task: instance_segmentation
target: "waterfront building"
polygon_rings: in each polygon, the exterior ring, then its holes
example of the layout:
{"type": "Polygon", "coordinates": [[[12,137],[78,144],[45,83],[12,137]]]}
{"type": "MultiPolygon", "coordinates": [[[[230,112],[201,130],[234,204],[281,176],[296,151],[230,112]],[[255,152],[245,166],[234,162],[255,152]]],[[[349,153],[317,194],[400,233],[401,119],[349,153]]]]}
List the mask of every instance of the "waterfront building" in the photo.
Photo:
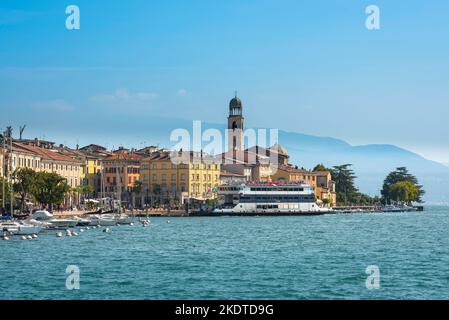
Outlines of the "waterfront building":
{"type": "Polygon", "coordinates": [[[89,184],[92,188],[93,192],[92,197],[96,198],[100,196],[102,191],[102,183],[101,179],[102,175],[101,173],[102,169],[101,161],[106,157],[98,154],[85,153],[85,159],[84,164],[82,168],[82,177],[83,185],[88,186],[89,184]]]}
{"type": "Polygon", "coordinates": [[[100,196],[102,187],[101,182],[101,160],[107,156],[111,154],[103,147],[96,145],[91,145],[78,149],[71,149],[62,145],[58,149],[61,153],[71,157],[78,160],[82,162],[80,169],[80,173],[81,185],[86,186],[90,185],[92,188],[92,194],[86,196],[91,196],[95,198],[100,196]]]}
{"type": "MultiPolygon", "coordinates": [[[[63,177],[71,188],[75,188],[79,186],[81,182],[81,178],[80,175],[82,162],[65,155],[54,149],[42,148],[15,142],[12,143],[11,162],[12,171],[21,168],[29,168],[37,172],[41,171],[55,173],[63,177]]],[[[72,194],[68,194],[65,200],[65,205],[68,206],[78,205],[80,201],[79,195],[72,194]]]]}
{"type": "Polygon", "coordinates": [[[173,161],[171,157],[172,153],[168,151],[157,151],[142,159],[141,164],[141,171],[143,191],[147,198],[146,202],[153,202],[161,200],[165,203],[167,199],[172,199],[181,204],[185,203],[189,199],[202,201],[216,198],[216,189],[220,183],[220,165],[211,157],[201,152],[178,152],[189,155],[187,157],[183,157],[184,161],[179,162],[173,161]]]}
{"type": "Polygon", "coordinates": [[[139,184],[140,178],[140,163],[142,156],[134,152],[129,151],[126,149],[120,149],[115,151],[101,160],[101,165],[103,169],[103,179],[105,195],[116,199],[120,199],[129,205],[133,202],[132,195],[133,189],[139,184]]]}
{"type": "Polygon", "coordinates": [[[30,168],[36,171],[43,171],[56,173],[66,179],[69,186],[75,188],[81,184],[80,174],[82,162],[62,154],[56,150],[46,149],[18,143],[13,143],[12,164],[13,171],[18,168],[30,168]]]}
{"type": "Polygon", "coordinates": [[[327,201],[324,199],[328,199],[330,205],[332,206],[336,204],[335,182],[332,180],[331,173],[327,171],[323,171],[315,172],[307,170],[290,165],[281,165],[276,172],[272,177],[273,181],[279,181],[291,183],[306,183],[310,185],[314,188],[315,195],[318,201],[320,202],[327,201]]]}
{"type": "Polygon", "coordinates": [[[14,142],[19,143],[22,145],[26,145],[36,147],[47,149],[54,149],[55,143],[56,142],[47,141],[36,138],[34,139],[13,139],[14,142]]]}
{"type": "Polygon", "coordinates": [[[226,185],[237,185],[246,183],[248,181],[246,176],[242,174],[240,174],[229,172],[222,170],[220,173],[220,184],[221,186],[226,185]]]}

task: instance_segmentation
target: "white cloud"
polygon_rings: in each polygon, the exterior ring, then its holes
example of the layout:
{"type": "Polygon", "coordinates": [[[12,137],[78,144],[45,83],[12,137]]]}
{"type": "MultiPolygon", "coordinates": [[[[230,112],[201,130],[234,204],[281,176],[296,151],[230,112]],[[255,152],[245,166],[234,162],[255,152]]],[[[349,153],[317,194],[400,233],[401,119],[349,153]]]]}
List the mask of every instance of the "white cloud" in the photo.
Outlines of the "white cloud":
{"type": "Polygon", "coordinates": [[[32,108],[39,110],[44,110],[63,111],[71,111],[74,109],[72,105],[66,101],[62,99],[55,99],[57,100],[38,101],[34,102],[31,104],[32,108]]]}
{"type": "Polygon", "coordinates": [[[157,93],[149,92],[131,92],[125,88],[120,88],[122,89],[117,89],[114,93],[105,95],[99,95],[91,97],[90,100],[93,102],[105,103],[116,102],[141,102],[148,101],[156,99],[159,95],[157,93]]]}
{"type": "Polygon", "coordinates": [[[190,94],[190,92],[185,89],[180,89],[177,91],[177,95],[183,97],[189,96],[190,94]]]}

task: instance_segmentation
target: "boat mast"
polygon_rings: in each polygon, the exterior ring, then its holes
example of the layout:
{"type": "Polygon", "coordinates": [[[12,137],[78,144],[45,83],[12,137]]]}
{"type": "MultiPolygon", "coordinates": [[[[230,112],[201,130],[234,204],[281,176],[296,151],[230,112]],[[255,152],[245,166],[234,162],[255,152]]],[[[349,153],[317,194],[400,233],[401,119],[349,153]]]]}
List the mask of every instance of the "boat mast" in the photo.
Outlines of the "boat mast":
{"type": "Polygon", "coordinates": [[[121,175],[121,171],[119,175],[119,171],[122,169],[120,160],[118,161],[117,174],[117,190],[118,208],[118,213],[120,213],[121,201],[121,180],[120,182],[121,175]]]}
{"type": "Polygon", "coordinates": [[[10,193],[10,209],[11,219],[13,219],[13,200],[14,196],[13,185],[13,172],[12,174],[13,166],[12,146],[12,134],[9,138],[9,168],[10,166],[9,173],[10,193]]]}
{"type": "MultiPolygon", "coordinates": [[[[2,165],[2,172],[4,176],[5,177],[6,177],[5,173],[6,167],[6,140],[5,135],[6,137],[6,132],[7,131],[3,132],[3,153],[4,159],[2,165]]],[[[4,178],[2,181],[2,209],[5,210],[6,210],[5,198],[6,186],[6,181],[4,178]]]]}

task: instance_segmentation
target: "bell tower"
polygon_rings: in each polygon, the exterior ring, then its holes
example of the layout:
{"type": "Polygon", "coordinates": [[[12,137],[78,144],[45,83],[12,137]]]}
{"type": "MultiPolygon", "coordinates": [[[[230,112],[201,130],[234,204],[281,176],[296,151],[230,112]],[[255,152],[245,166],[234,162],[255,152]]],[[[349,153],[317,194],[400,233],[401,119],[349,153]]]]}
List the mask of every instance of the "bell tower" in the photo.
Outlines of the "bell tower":
{"type": "Polygon", "coordinates": [[[244,119],[242,113],[242,104],[241,100],[237,96],[237,91],[234,98],[230,101],[229,105],[228,128],[228,151],[244,151],[244,119]]]}

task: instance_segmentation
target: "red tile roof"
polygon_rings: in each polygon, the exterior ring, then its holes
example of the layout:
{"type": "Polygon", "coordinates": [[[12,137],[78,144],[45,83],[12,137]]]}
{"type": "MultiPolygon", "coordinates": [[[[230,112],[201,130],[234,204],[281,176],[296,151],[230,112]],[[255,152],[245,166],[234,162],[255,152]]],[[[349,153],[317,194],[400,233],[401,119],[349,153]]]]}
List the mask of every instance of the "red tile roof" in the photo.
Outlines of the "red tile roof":
{"type": "Polygon", "coordinates": [[[108,156],[104,158],[104,161],[125,160],[126,161],[140,161],[143,157],[140,155],[135,153],[123,152],[118,152],[120,153],[115,153],[108,156]]]}
{"type": "Polygon", "coordinates": [[[13,147],[20,151],[24,151],[26,152],[35,154],[40,156],[45,159],[50,160],[58,161],[71,162],[81,162],[68,156],[62,154],[56,151],[54,151],[47,149],[31,146],[18,143],[13,143],[13,147]]]}

